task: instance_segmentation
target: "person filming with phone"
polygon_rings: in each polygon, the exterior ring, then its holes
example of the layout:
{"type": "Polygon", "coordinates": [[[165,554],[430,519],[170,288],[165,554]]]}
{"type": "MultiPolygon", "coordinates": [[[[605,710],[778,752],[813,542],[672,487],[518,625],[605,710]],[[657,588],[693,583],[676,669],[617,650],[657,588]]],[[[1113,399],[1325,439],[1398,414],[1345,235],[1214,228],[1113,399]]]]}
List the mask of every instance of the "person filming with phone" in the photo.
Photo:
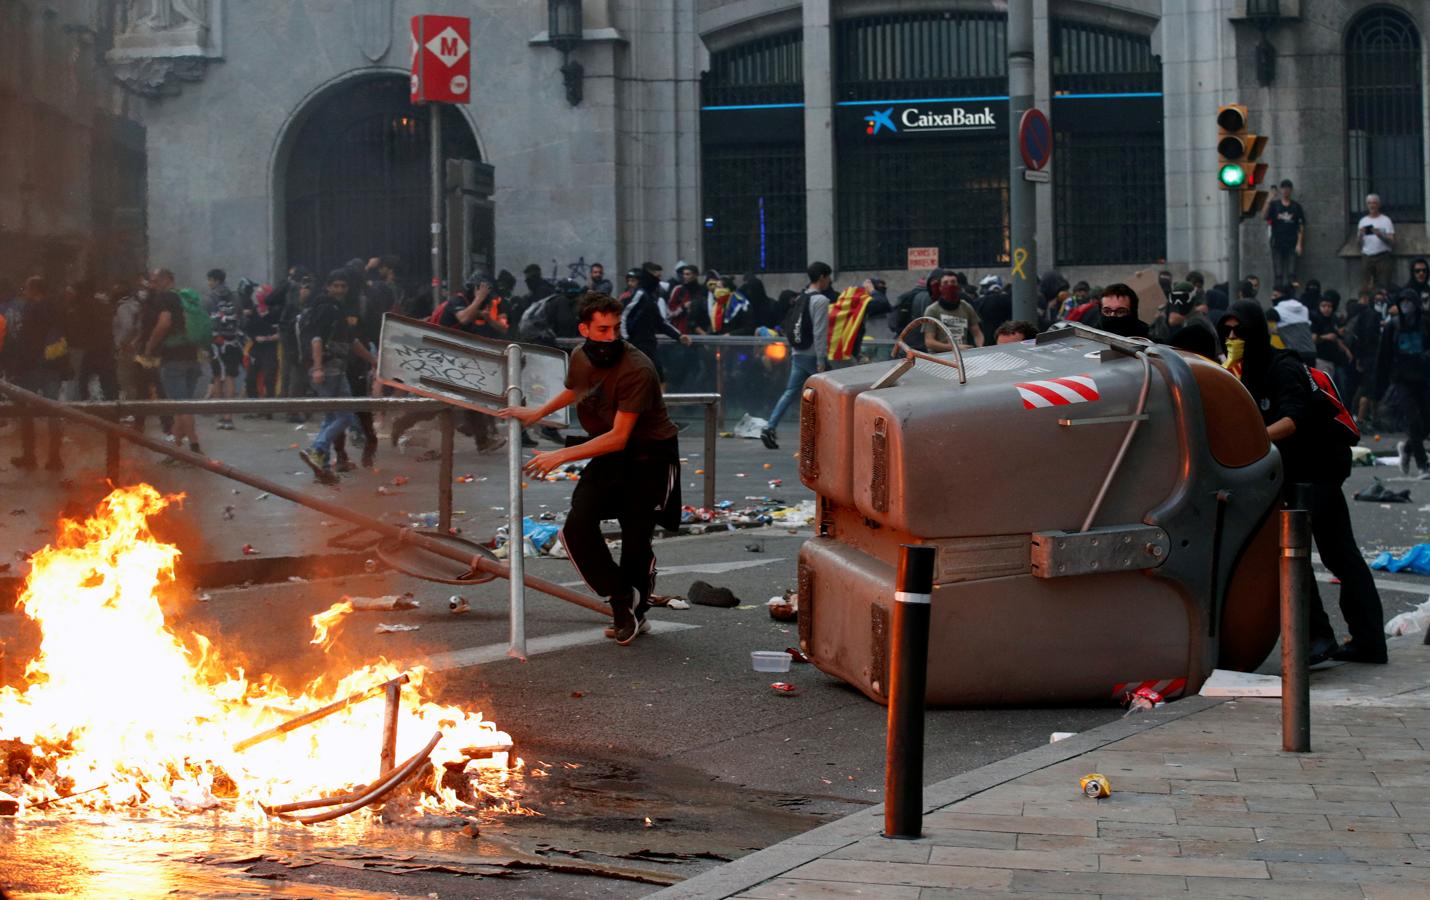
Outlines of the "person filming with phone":
{"type": "Polygon", "coordinates": [[[1391,289],[1394,275],[1394,259],[1392,252],[1395,241],[1395,230],[1392,220],[1382,212],[1380,196],[1372,193],[1366,196],[1365,201],[1367,213],[1358,222],[1356,238],[1358,238],[1361,251],[1363,270],[1362,290],[1391,289]]]}

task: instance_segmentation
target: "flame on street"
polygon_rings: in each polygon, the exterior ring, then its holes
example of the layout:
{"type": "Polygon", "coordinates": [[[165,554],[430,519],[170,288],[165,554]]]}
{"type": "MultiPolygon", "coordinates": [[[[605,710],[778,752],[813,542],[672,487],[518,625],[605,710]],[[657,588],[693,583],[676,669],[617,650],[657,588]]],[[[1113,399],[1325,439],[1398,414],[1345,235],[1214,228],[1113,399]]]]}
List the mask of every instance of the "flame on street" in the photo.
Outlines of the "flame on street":
{"type": "MultiPolygon", "coordinates": [[[[43,631],[39,650],[26,667],[22,688],[0,687],[0,791],[21,799],[23,809],[65,797],[64,807],[178,813],[213,807],[244,818],[265,819],[259,806],[314,798],[372,783],[378,776],[383,700],[369,700],[239,753],[233,744],[286,720],[398,676],[403,670],[382,660],[336,678],[321,676],[297,692],[225,664],[213,643],[198,633],[177,634],[166,624],[157,589],[173,580],[178,548],[154,538],[147,522],[169,504],[152,486],[115,489],[89,520],[62,520],[57,542],[36,552],[18,606],[43,631]],[[16,749],[23,746],[30,763],[17,765],[16,749]]],[[[479,714],[422,700],[422,669],[408,669],[412,682],[403,690],[396,759],[411,757],[439,730],[445,735],[402,803],[421,812],[522,811],[513,798],[520,767],[508,769],[510,738],[479,714]]],[[[327,645],[326,629],[343,616],[314,617],[315,643],[327,645]]]]}

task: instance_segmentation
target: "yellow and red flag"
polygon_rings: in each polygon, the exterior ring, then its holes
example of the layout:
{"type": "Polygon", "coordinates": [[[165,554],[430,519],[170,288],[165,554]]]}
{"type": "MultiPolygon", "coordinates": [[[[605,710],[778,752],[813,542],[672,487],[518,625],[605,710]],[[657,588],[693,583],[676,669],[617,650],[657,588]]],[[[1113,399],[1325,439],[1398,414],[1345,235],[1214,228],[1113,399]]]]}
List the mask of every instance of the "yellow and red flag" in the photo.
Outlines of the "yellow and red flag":
{"type": "Polygon", "coordinates": [[[871,296],[863,286],[853,286],[844,290],[831,305],[829,311],[829,332],[828,359],[832,361],[844,361],[853,357],[871,296]]]}

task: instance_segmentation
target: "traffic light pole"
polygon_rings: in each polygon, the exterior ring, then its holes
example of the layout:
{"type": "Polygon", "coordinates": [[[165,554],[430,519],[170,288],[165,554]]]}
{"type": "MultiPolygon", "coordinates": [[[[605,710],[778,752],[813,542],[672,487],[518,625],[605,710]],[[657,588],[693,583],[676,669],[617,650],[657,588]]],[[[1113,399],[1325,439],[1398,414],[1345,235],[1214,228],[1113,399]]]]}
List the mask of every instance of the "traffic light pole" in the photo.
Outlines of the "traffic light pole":
{"type": "Polygon", "coordinates": [[[1020,126],[1024,113],[1034,107],[1034,52],[1032,0],[1009,0],[1007,28],[1007,65],[1009,81],[1009,171],[1012,314],[1014,320],[1037,322],[1036,294],[1038,275],[1036,237],[1036,201],[1034,184],[1026,179],[1026,166],[1020,148],[1020,126]]]}
{"type": "Polygon", "coordinates": [[[1239,296],[1238,290],[1241,280],[1240,235],[1242,195],[1240,191],[1222,191],[1227,199],[1227,221],[1228,297],[1233,301],[1239,296]]]}
{"type": "Polygon", "coordinates": [[[435,102],[428,102],[430,128],[431,226],[432,305],[434,309],[442,303],[441,287],[442,279],[442,252],[444,209],[443,198],[444,178],[442,144],[441,105],[435,102]]]}

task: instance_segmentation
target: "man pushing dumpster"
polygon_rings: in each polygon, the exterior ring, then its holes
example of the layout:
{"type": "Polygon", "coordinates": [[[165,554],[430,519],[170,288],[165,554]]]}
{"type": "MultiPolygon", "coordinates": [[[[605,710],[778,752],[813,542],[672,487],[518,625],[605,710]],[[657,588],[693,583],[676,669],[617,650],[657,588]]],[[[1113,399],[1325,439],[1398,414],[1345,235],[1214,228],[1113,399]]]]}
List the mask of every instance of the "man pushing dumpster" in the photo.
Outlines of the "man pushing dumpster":
{"type": "Polygon", "coordinates": [[[523,467],[529,475],[543,477],[560,466],[580,459],[590,459],[573,493],[570,511],[559,536],[573,565],[593,592],[606,598],[613,611],[614,627],[607,633],[623,646],[650,630],[646,618],[654,583],[655,559],[651,541],[655,525],[677,528],[680,509],[680,474],[677,429],[667,414],[657,368],[645,354],[620,338],[621,302],[606,294],[588,293],[578,302],[578,331],[586,341],[572,352],[564,390],[541,407],[507,407],[497,413],[504,418],[516,418],[529,427],[573,403],[587,437],[568,440],[568,447],[537,453],[523,467]],[[619,565],[612,557],[600,529],[601,520],[616,519],[621,525],[621,556],[619,565]]]}

